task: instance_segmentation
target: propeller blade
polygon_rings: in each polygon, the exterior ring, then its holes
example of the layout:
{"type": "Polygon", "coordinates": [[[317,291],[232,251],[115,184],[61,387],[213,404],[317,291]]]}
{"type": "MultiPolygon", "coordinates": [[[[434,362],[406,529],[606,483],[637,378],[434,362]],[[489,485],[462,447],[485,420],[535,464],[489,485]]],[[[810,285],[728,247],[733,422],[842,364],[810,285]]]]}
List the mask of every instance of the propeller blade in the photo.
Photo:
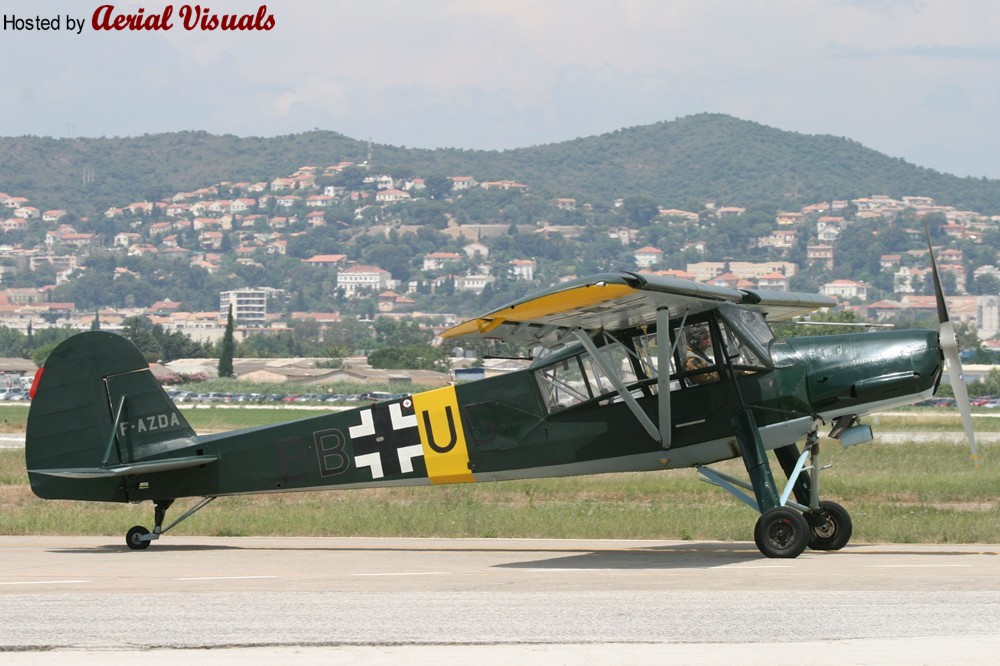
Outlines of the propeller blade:
{"type": "Polygon", "coordinates": [[[953,325],[950,321],[946,321],[941,324],[939,332],[939,340],[942,349],[949,378],[960,414],[962,419],[967,441],[970,447],[972,458],[977,468],[979,467],[979,460],[972,420],[971,408],[959,354],[958,344],[953,325]]]}
{"type": "Polygon", "coordinates": [[[926,233],[939,321],[939,341],[944,357],[947,371],[962,421],[974,464],[979,468],[979,459],[972,419],[971,408],[959,352],[956,334],[948,313],[943,290],[930,237],[929,228],[925,222],[926,233]]]}

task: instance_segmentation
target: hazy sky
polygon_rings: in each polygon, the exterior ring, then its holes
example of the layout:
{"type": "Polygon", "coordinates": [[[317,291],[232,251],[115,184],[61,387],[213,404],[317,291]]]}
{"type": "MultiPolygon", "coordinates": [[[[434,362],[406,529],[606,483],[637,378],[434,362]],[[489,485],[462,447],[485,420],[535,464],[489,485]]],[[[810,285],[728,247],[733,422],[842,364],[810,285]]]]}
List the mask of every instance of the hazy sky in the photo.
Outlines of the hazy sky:
{"type": "MultiPolygon", "coordinates": [[[[511,148],[562,141],[703,112],[718,112],[796,132],[845,136],[881,152],[948,173],[1000,178],[1000,6],[991,0],[327,0],[279,0],[265,4],[276,25],[269,31],[229,32],[184,29],[179,14],[184,3],[114,2],[115,13],[157,13],[172,5],[174,27],[168,31],[96,31],[89,25],[99,0],[0,0],[4,19],[61,18],[59,31],[0,30],[3,90],[0,94],[0,135],[123,136],[192,129],[241,135],[271,136],[321,128],[362,139],[411,147],[511,148]],[[66,16],[87,21],[80,35],[68,30],[66,16]]],[[[201,5],[217,13],[257,13],[260,2],[218,0],[201,5]]]]}

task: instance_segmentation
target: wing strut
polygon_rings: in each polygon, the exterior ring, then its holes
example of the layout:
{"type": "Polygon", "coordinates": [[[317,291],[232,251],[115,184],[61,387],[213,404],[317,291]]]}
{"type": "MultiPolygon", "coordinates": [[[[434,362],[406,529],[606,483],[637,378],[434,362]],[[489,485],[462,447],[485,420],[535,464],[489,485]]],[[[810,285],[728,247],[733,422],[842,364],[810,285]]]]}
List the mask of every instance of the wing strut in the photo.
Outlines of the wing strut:
{"type": "MultiPolygon", "coordinates": [[[[669,322],[670,312],[668,308],[659,308],[656,313],[657,321],[657,387],[658,409],[659,431],[662,448],[669,449],[672,444],[672,425],[670,381],[670,364],[677,342],[672,346],[663,342],[669,343],[670,337],[669,333],[670,329],[669,322]]],[[[682,329],[687,317],[686,312],[681,323],[682,329]]]]}
{"type": "Polygon", "coordinates": [[[617,369],[610,366],[605,358],[598,350],[588,335],[582,329],[575,329],[574,334],[590,355],[598,364],[607,376],[618,393],[640,423],[655,441],[662,442],[660,434],[656,426],[649,417],[642,409],[624,384],[617,369]]]}

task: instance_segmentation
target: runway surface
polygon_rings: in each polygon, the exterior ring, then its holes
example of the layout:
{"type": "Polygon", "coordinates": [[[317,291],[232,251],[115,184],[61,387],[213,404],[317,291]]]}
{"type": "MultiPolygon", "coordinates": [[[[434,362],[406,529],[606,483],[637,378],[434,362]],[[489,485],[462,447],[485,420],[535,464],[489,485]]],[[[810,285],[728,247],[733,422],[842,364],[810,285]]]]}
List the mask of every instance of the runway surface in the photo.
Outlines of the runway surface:
{"type": "Polygon", "coordinates": [[[808,657],[808,663],[981,663],[992,661],[1000,649],[1000,545],[856,545],[836,553],[807,552],[795,560],[767,560],[749,543],[632,541],[165,537],[145,551],[128,551],[122,537],[0,537],[0,649],[4,663],[108,663],[141,656],[144,662],[232,663],[270,659],[308,663],[437,663],[475,660],[481,664],[708,663],[774,664],[808,657]]]}

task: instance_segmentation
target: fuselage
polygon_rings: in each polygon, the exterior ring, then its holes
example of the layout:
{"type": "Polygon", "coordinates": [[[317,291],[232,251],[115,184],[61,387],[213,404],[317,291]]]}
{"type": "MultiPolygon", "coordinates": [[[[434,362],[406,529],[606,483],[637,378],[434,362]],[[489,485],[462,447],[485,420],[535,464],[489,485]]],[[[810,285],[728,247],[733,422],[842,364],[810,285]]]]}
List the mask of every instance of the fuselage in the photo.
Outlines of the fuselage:
{"type": "MultiPolygon", "coordinates": [[[[715,336],[714,366],[689,375],[681,367],[682,349],[671,332],[672,354],[669,383],[658,382],[654,332],[640,331],[601,342],[602,366],[578,343],[539,358],[522,370],[344,411],[277,425],[219,434],[170,438],[169,426],[159,439],[151,427],[183,420],[170,400],[131,402],[117,430],[135,445],[129,456],[152,460],[204,455],[211,464],[78,483],[57,474],[29,470],[35,492],[44,497],[122,501],[330,488],[423,485],[675,468],[706,464],[741,455],[734,436],[733,419],[748,410],[753,411],[765,449],[792,444],[814,428],[817,418],[828,422],[843,415],[862,415],[885,407],[912,402],[934,392],[943,366],[935,332],[903,331],[777,340],[739,322],[704,318],[715,336]],[[658,421],[662,399],[669,399],[670,426],[664,430],[658,421]],[[635,402],[629,405],[611,379],[608,368],[635,402]],[[644,427],[636,407],[655,428],[644,427]],[[658,393],[669,385],[669,397],[658,393]]],[[[111,452],[107,437],[97,426],[94,447],[111,452]]],[[[35,463],[36,468],[63,466],[52,463],[35,463]]],[[[110,396],[110,406],[121,400],[110,396]]]]}

